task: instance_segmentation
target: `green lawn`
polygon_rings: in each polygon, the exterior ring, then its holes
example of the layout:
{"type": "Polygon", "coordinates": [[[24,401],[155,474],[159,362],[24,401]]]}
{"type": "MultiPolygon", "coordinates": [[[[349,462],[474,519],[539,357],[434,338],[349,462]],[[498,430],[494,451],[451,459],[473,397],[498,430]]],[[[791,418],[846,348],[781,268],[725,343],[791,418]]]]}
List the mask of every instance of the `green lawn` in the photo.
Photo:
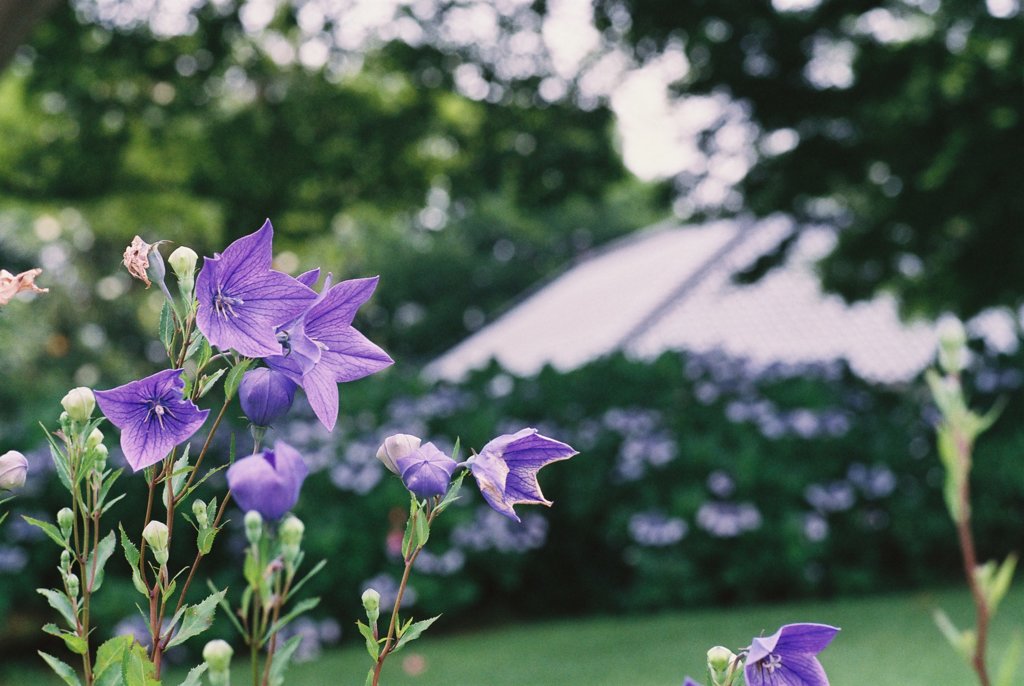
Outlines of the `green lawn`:
{"type": "MultiPolygon", "coordinates": [[[[384,682],[388,686],[679,686],[685,673],[701,678],[702,657],[707,648],[718,642],[734,649],[746,645],[754,633],[774,631],[780,624],[801,621],[829,622],[844,629],[822,657],[833,686],[970,686],[972,674],[947,646],[932,623],[930,611],[940,603],[958,621],[968,621],[971,611],[965,594],[945,592],[719,611],[704,610],[647,617],[566,620],[422,639],[388,662],[384,682]],[[418,676],[405,675],[402,662],[413,656],[421,657],[426,669],[418,676]]],[[[364,652],[352,644],[324,656],[319,662],[296,665],[289,673],[290,686],[362,685],[369,661],[364,652]]],[[[1005,603],[995,625],[995,652],[997,656],[1015,629],[1024,627],[1024,593],[1015,593],[1005,603]]],[[[43,686],[56,682],[37,673],[5,673],[0,679],[0,686],[28,684],[43,686]]],[[[232,682],[236,686],[248,686],[240,668],[232,682]]],[[[164,682],[172,686],[181,681],[172,678],[164,682]]]]}

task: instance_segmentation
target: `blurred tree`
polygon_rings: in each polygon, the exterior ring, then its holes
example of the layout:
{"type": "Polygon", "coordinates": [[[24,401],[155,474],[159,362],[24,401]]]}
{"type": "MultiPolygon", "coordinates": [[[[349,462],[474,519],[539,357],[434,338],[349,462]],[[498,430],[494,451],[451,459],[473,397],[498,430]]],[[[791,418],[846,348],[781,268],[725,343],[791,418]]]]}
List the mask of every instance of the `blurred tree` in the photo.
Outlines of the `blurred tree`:
{"type": "MultiPolygon", "coordinates": [[[[1024,57],[1024,25],[1017,0],[692,0],[597,0],[597,26],[623,28],[625,47],[638,62],[649,62],[669,51],[682,51],[689,66],[674,88],[678,98],[723,97],[729,101],[721,117],[701,134],[702,148],[711,156],[736,122],[755,125],[758,155],[737,188],[747,207],[762,215],[784,211],[802,225],[825,223],[840,228],[838,248],[821,264],[824,285],[853,300],[884,290],[898,293],[906,312],[932,314],[952,310],[966,317],[992,305],[1020,306],[1024,297],[1024,210],[1023,123],[1024,82],[1020,66],[1024,57]]],[[[678,189],[686,197],[716,171],[710,164],[708,172],[678,177],[678,189]]]]}

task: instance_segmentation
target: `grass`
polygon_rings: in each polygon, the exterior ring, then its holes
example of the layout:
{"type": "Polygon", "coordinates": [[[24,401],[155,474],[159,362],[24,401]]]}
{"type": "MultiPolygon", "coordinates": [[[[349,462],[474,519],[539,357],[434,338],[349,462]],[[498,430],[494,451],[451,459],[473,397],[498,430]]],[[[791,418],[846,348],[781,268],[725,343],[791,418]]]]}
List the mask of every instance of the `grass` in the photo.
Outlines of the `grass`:
{"type": "MultiPolygon", "coordinates": [[[[769,633],[785,622],[811,621],[834,624],[844,629],[821,657],[833,686],[968,686],[976,682],[963,661],[953,653],[932,623],[931,610],[941,605],[957,621],[965,625],[971,620],[971,606],[964,592],[939,592],[930,594],[897,595],[822,603],[807,603],[716,611],[708,610],[643,617],[564,620],[422,639],[388,661],[383,683],[392,686],[679,686],[685,673],[702,678],[703,654],[715,643],[734,648],[747,645],[752,636],[762,631],[769,633]],[[425,669],[416,677],[405,672],[406,661],[420,662],[425,669]]],[[[352,644],[354,628],[347,647],[327,653],[317,662],[295,665],[288,673],[288,686],[362,685],[370,661],[360,646],[352,644]]],[[[1017,592],[1006,600],[994,627],[993,657],[1000,656],[1014,631],[1021,628],[1024,615],[1024,592],[1017,592]]],[[[60,683],[37,672],[1,672],[0,686],[44,686],[60,683]]],[[[242,659],[236,659],[235,686],[248,686],[242,659]]],[[[173,674],[164,683],[176,686],[184,675],[173,674]]]]}

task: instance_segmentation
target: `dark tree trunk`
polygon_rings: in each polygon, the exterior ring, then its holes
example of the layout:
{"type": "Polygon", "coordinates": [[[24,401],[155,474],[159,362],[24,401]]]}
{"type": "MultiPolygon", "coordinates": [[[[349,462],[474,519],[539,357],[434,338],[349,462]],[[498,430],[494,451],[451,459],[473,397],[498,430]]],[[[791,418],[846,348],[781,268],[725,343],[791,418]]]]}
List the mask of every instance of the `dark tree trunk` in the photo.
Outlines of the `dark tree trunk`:
{"type": "Polygon", "coordinates": [[[0,0],[0,73],[5,69],[15,54],[17,49],[26,42],[32,30],[41,19],[57,6],[60,0],[0,0]]]}

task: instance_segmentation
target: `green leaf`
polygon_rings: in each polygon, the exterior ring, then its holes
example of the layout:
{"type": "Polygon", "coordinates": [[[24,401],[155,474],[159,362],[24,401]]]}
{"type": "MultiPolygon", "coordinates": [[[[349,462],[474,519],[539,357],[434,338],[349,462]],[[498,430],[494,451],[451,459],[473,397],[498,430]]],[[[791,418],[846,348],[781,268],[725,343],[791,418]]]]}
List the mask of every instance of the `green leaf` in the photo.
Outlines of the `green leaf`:
{"type": "Polygon", "coordinates": [[[129,538],[121,524],[119,524],[119,528],[121,535],[121,543],[127,561],[132,568],[136,568],[139,566],[140,558],[140,551],[129,538]]]}
{"type": "Polygon", "coordinates": [[[269,686],[283,686],[285,681],[284,674],[290,664],[293,655],[301,643],[302,637],[300,634],[292,637],[279,648],[274,654],[269,675],[269,686]]]}
{"type": "Polygon", "coordinates": [[[295,618],[308,611],[316,607],[320,603],[320,598],[310,598],[298,602],[287,614],[271,625],[264,635],[259,647],[262,647],[269,639],[272,636],[282,629],[295,618]]]}
{"type": "Polygon", "coordinates": [[[160,682],[155,677],[155,667],[148,657],[145,648],[137,643],[133,643],[123,654],[121,664],[121,674],[125,686],[160,686],[160,682]]]}
{"type": "MultiPolygon", "coordinates": [[[[235,614],[231,609],[231,607],[226,597],[222,597],[218,604],[223,611],[223,614],[228,618],[238,631],[241,636],[245,637],[249,636],[243,628],[235,614]]],[[[207,584],[212,592],[216,593],[217,589],[210,580],[207,580],[207,584]]]]}
{"type": "Polygon", "coordinates": [[[116,547],[116,535],[112,529],[100,542],[96,549],[90,554],[86,567],[87,573],[95,575],[90,590],[94,592],[98,591],[102,584],[104,577],[104,569],[107,562],[113,553],[116,547]]]}
{"type": "Polygon", "coordinates": [[[99,646],[93,671],[96,679],[96,686],[123,686],[123,680],[121,674],[121,664],[125,651],[130,649],[134,639],[130,636],[118,636],[107,641],[99,646]]]}
{"type": "Polygon", "coordinates": [[[241,359],[228,373],[225,382],[225,399],[229,400],[233,398],[241,382],[243,376],[254,360],[248,359],[241,359]]]}
{"type": "Polygon", "coordinates": [[[200,380],[200,390],[197,398],[201,398],[208,394],[215,386],[220,379],[226,372],[226,368],[221,368],[216,370],[213,374],[203,376],[200,380]]]}
{"type": "MultiPolygon", "coordinates": [[[[190,444],[186,443],[183,453],[175,462],[170,476],[171,484],[170,492],[176,497],[180,494],[187,477],[191,471],[189,465],[189,458],[190,444]]],[[[164,504],[166,509],[168,506],[168,490],[165,483],[161,490],[164,504]]]]}
{"type": "Polygon", "coordinates": [[[403,633],[392,652],[396,653],[405,645],[419,638],[441,615],[439,615],[427,620],[423,620],[416,622],[407,628],[403,633]]]}
{"type": "Polygon", "coordinates": [[[173,341],[175,330],[174,320],[169,303],[165,301],[161,310],[160,321],[160,337],[166,351],[171,355],[173,341]]]}
{"type": "Polygon", "coordinates": [[[993,560],[977,567],[975,571],[975,577],[983,593],[990,616],[994,616],[1001,602],[1009,589],[1018,559],[1015,554],[1010,554],[998,568],[993,560]]]}
{"type": "Polygon", "coordinates": [[[207,663],[203,663],[189,671],[189,672],[185,680],[179,686],[202,686],[202,675],[207,671],[208,667],[207,663]]]}
{"type": "Polygon", "coordinates": [[[51,458],[54,464],[55,469],[62,484],[69,492],[73,491],[67,457],[63,452],[55,441],[53,436],[44,424],[40,422],[40,427],[43,429],[44,435],[50,447],[51,458]]]}
{"type": "Polygon", "coordinates": [[[51,589],[41,589],[36,589],[39,594],[44,596],[52,608],[58,611],[68,624],[71,629],[77,629],[77,623],[76,614],[68,597],[62,592],[51,589]]]}
{"type": "Polygon", "coordinates": [[[190,638],[198,635],[207,629],[211,625],[218,605],[226,594],[226,590],[213,593],[197,605],[187,607],[182,618],[181,627],[176,634],[167,645],[168,648],[179,645],[190,638]]]}
{"type": "Polygon", "coordinates": [[[940,631],[957,653],[961,655],[964,659],[970,662],[975,648],[976,640],[974,632],[970,630],[959,631],[944,611],[940,609],[933,610],[933,618],[940,631]]]}
{"type": "Polygon", "coordinates": [[[198,353],[198,357],[196,360],[196,365],[198,369],[202,369],[209,360],[212,354],[212,350],[205,336],[199,330],[194,330],[192,334],[192,339],[186,353],[186,360],[190,359],[198,353]]]}
{"type": "Polygon", "coordinates": [[[435,513],[440,514],[459,498],[459,493],[464,479],[470,470],[461,470],[452,482],[444,497],[434,510],[435,513]]]}
{"type": "Polygon", "coordinates": [[[88,645],[85,639],[74,633],[68,632],[64,632],[60,635],[65,644],[70,651],[78,655],[84,655],[88,649],[88,645]]]}
{"type": "Polygon", "coordinates": [[[198,534],[197,539],[197,548],[200,554],[207,555],[211,552],[215,538],[219,530],[212,527],[203,528],[198,534]]]}
{"type": "Polygon", "coordinates": [[[286,601],[295,596],[298,591],[312,578],[326,566],[327,560],[323,559],[312,568],[300,581],[293,585],[287,596],[286,601]]]}
{"type": "Polygon", "coordinates": [[[373,686],[373,681],[375,673],[375,667],[369,669],[364,686],[373,686]]]}
{"type": "Polygon", "coordinates": [[[357,621],[357,626],[361,635],[364,637],[367,651],[372,661],[376,661],[379,656],[380,645],[373,635],[372,629],[366,624],[361,621],[357,621]]]}
{"type": "Polygon", "coordinates": [[[402,548],[403,558],[407,560],[414,546],[415,530],[415,521],[421,510],[418,499],[414,495],[410,495],[410,512],[405,531],[403,535],[402,548]]]}
{"type": "Polygon", "coordinates": [[[1012,686],[1015,682],[1015,676],[1020,664],[1022,653],[1024,650],[1024,642],[1019,631],[1013,635],[1009,646],[1000,661],[994,682],[996,686],[1012,686]]]}
{"type": "Polygon", "coordinates": [[[71,551],[71,549],[65,541],[56,525],[27,516],[22,515],[23,520],[31,525],[40,529],[61,548],[71,551]]]}
{"type": "Polygon", "coordinates": [[[82,686],[74,669],[57,658],[44,652],[40,651],[38,653],[56,674],[69,686],[82,686]]]}

